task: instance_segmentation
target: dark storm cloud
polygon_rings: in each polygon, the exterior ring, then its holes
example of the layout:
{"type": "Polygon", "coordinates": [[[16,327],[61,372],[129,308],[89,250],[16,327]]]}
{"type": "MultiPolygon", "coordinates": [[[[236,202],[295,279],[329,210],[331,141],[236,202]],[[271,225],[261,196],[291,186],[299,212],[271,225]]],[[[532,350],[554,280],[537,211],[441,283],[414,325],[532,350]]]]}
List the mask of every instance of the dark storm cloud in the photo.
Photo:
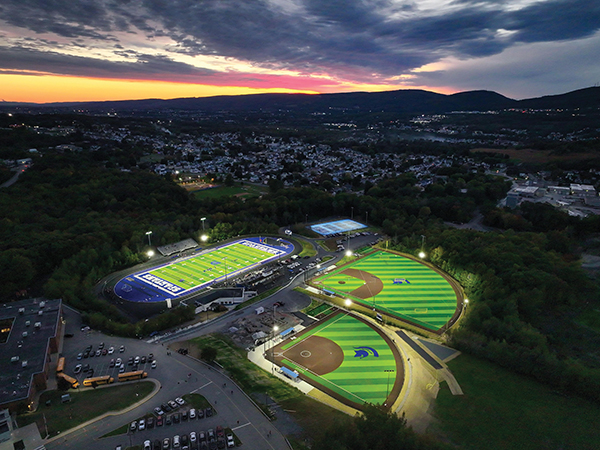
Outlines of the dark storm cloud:
{"type": "MultiPolygon", "coordinates": [[[[306,73],[322,72],[345,77],[396,76],[448,56],[466,59],[498,54],[515,44],[579,39],[591,35],[600,29],[600,0],[552,0],[534,3],[521,9],[506,9],[507,2],[496,0],[456,0],[450,9],[419,13],[419,1],[395,2],[391,0],[300,0],[282,5],[264,0],[3,0],[0,4],[0,19],[13,26],[73,39],[119,42],[120,50],[127,50],[124,42],[116,37],[121,33],[129,33],[133,40],[155,39],[166,35],[176,43],[162,50],[189,55],[217,55],[251,62],[266,68],[296,70],[306,73]],[[500,29],[511,33],[498,33],[500,29]]],[[[155,58],[148,65],[165,71],[176,66],[172,60],[155,58]]],[[[106,64],[106,71],[112,72],[121,67],[118,63],[93,60],[89,66],[106,64]]],[[[56,63],[58,55],[47,56],[38,63],[56,63]]],[[[136,68],[143,67],[145,63],[136,61],[136,68]]],[[[70,60],[65,56],[64,65],[70,60]]]]}
{"type": "Polygon", "coordinates": [[[29,48],[19,47],[0,47],[0,70],[18,69],[24,71],[40,71],[63,75],[70,75],[100,78],[115,78],[125,75],[142,79],[168,79],[173,73],[186,77],[201,77],[214,74],[212,71],[197,68],[178,62],[173,61],[165,57],[130,52],[126,55],[134,61],[109,61],[102,59],[90,58],[63,54],[55,52],[41,51],[29,48]]]}

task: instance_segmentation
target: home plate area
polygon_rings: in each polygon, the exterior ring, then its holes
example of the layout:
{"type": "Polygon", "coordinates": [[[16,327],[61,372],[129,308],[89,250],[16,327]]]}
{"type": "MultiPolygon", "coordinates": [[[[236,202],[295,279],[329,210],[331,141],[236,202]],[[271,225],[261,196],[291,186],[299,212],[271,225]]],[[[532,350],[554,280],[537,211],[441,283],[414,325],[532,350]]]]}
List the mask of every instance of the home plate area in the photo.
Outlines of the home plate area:
{"type": "Polygon", "coordinates": [[[312,336],[299,342],[295,345],[283,352],[279,346],[275,348],[275,361],[277,365],[281,366],[284,358],[293,361],[314,373],[318,375],[324,375],[337,369],[342,363],[344,359],[344,355],[340,346],[331,340],[320,336],[312,336]]]}

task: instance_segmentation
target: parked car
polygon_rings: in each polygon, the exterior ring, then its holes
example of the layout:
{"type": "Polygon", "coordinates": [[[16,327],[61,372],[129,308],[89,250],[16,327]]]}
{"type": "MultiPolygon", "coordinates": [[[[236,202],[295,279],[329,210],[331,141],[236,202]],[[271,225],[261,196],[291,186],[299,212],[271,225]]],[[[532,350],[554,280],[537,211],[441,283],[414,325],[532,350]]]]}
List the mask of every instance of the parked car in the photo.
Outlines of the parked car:
{"type": "Polygon", "coordinates": [[[112,358],[109,364],[109,368],[114,368],[116,363],[115,362],[114,358],[113,360],[112,358]]]}
{"type": "Polygon", "coordinates": [[[165,419],[165,424],[167,425],[171,425],[172,423],[172,415],[167,415],[165,419]]]}
{"type": "Polygon", "coordinates": [[[180,423],[181,419],[181,415],[180,413],[177,413],[173,414],[173,422],[176,423],[180,423]]]}
{"type": "Polygon", "coordinates": [[[167,402],[169,403],[168,404],[171,408],[172,409],[176,409],[178,408],[178,404],[175,401],[171,400],[167,402]]]}
{"type": "Polygon", "coordinates": [[[154,422],[154,417],[148,417],[147,422],[146,424],[147,428],[154,428],[155,420],[154,422]]]}
{"type": "Polygon", "coordinates": [[[227,437],[227,446],[228,448],[232,448],[235,446],[235,442],[232,434],[228,434],[227,437]]]}
{"type": "Polygon", "coordinates": [[[185,403],[185,401],[180,397],[179,397],[174,400],[180,405],[184,405],[185,403]]]}
{"type": "Polygon", "coordinates": [[[123,353],[125,351],[125,347],[122,345],[121,344],[119,351],[121,353],[123,353]]]}
{"type": "Polygon", "coordinates": [[[113,354],[115,349],[114,348],[112,345],[108,350],[108,351],[109,354],[113,354]]]}
{"type": "Polygon", "coordinates": [[[189,411],[189,419],[191,420],[196,419],[196,410],[193,408],[192,407],[189,411]]]}
{"type": "Polygon", "coordinates": [[[75,367],[74,372],[75,374],[79,374],[82,370],[82,366],[81,364],[77,364],[75,367]]]}
{"type": "Polygon", "coordinates": [[[145,429],[146,425],[145,419],[140,419],[138,425],[138,429],[141,431],[145,429]]]}
{"type": "Polygon", "coordinates": [[[138,422],[134,421],[130,424],[130,431],[136,431],[137,427],[137,423],[138,422]]]}
{"type": "Polygon", "coordinates": [[[155,369],[157,367],[157,363],[154,359],[154,361],[152,361],[151,366],[152,369],[155,369]]]}
{"type": "Polygon", "coordinates": [[[156,427],[164,426],[163,425],[163,417],[164,416],[160,415],[156,418],[156,427]]]}
{"type": "Polygon", "coordinates": [[[167,437],[163,439],[163,447],[162,445],[163,450],[169,450],[171,448],[170,445],[170,438],[167,437]]]}
{"type": "Polygon", "coordinates": [[[209,407],[205,409],[205,416],[207,417],[211,417],[213,415],[213,411],[211,407],[209,407]]]}
{"type": "Polygon", "coordinates": [[[150,439],[143,442],[143,450],[152,450],[151,443],[150,439]]]}
{"type": "Polygon", "coordinates": [[[164,415],[164,411],[160,408],[162,407],[156,407],[154,408],[154,412],[157,416],[161,416],[164,415]]]}

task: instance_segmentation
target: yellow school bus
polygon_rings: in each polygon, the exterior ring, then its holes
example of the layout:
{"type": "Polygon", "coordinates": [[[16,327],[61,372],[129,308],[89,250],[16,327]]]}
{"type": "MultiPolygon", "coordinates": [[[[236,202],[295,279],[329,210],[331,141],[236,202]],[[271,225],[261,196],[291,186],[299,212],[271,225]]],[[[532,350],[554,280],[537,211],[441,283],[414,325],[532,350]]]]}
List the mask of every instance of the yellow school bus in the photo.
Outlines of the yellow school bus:
{"type": "Polygon", "coordinates": [[[65,357],[60,357],[58,360],[57,368],[56,369],[56,373],[59,374],[64,372],[65,361],[65,357]]]}
{"type": "Polygon", "coordinates": [[[79,387],[79,385],[78,381],[74,378],[68,375],[63,373],[59,373],[58,375],[57,373],[57,378],[62,378],[68,382],[70,384],[71,388],[75,389],[79,387]]]}
{"type": "Polygon", "coordinates": [[[142,378],[146,378],[148,374],[145,372],[141,370],[137,371],[129,372],[126,372],[118,375],[118,380],[121,381],[126,381],[142,379],[142,378]]]}
{"type": "Polygon", "coordinates": [[[104,375],[106,376],[93,377],[84,379],[83,382],[83,386],[89,386],[100,385],[109,384],[114,382],[114,378],[113,378],[108,375],[104,375]]]}

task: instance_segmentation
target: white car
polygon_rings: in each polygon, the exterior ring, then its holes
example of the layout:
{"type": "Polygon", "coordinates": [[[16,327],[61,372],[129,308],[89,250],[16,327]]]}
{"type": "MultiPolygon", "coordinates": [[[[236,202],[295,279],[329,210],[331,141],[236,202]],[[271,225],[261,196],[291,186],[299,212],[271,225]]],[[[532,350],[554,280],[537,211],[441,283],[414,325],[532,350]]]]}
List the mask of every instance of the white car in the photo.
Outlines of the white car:
{"type": "Polygon", "coordinates": [[[179,448],[180,446],[180,439],[179,435],[175,435],[173,438],[173,448],[179,448]]]}
{"type": "Polygon", "coordinates": [[[138,424],[138,428],[140,431],[145,429],[145,419],[140,419],[138,424]]]}
{"type": "Polygon", "coordinates": [[[151,368],[154,369],[157,367],[157,363],[156,360],[153,360],[151,364],[151,368]]]}
{"type": "Polygon", "coordinates": [[[151,443],[151,441],[149,440],[145,440],[143,446],[143,450],[152,450],[151,443]]]}
{"type": "Polygon", "coordinates": [[[227,446],[228,448],[232,448],[235,446],[235,442],[232,434],[228,434],[227,437],[227,446]]]}
{"type": "Polygon", "coordinates": [[[113,354],[115,350],[113,346],[111,346],[108,350],[108,354],[113,354]]]}
{"type": "Polygon", "coordinates": [[[74,372],[75,374],[79,374],[82,370],[82,364],[77,364],[75,367],[74,372]]]}
{"type": "Polygon", "coordinates": [[[180,405],[184,405],[185,403],[185,401],[181,398],[179,397],[174,400],[180,405]]]}
{"type": "Polygon", "coordinates": [[[193,407],[191,410],[190,408],[189,415],[189,419],[196,419],[196,411],[193,407]]]}
{"type": "Polygon", "coordinates": [[[193,443],[197,441],[197,437],[196,432],[192,431],[189,436],[190,443],[193,443]]]}

